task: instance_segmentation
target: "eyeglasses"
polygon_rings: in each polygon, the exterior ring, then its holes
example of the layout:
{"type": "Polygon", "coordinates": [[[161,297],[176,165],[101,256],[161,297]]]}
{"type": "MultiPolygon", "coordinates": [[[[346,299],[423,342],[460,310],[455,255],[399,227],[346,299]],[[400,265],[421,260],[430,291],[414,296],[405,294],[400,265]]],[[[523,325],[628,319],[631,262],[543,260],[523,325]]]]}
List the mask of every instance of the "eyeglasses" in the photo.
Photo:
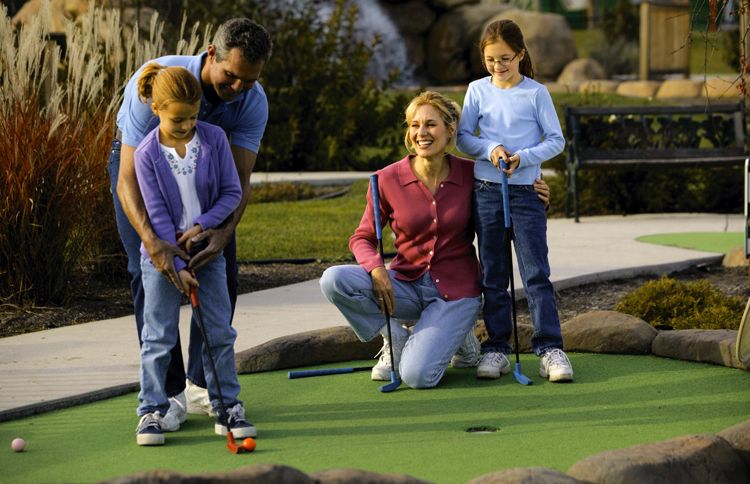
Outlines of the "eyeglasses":
{"type": "Polygon", "coordinates": [[[488,68],[494,68],[494,65],[498,63],[502,66],[507,66],[511,64],[518,56],[522,52],[520,51],[516,53],[516,54],[509,58],[507,57],[499,59],[494,59],[489,57],[485,58],[485,62],[488,68]]]}

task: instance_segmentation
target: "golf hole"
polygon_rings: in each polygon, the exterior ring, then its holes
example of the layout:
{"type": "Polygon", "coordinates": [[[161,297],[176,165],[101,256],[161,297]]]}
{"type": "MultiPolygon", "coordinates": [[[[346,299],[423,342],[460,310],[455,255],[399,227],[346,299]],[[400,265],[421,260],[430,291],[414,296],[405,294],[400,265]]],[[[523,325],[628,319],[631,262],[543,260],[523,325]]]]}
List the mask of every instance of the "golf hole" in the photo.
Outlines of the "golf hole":
{"type": "Polygon", "coordinates": [[[500,430],[498,427],[488,426],[478,426],[474,427],[470,427],[466,429],[466,432],[471,433],[483,434],[494,433],[500,430]]]}

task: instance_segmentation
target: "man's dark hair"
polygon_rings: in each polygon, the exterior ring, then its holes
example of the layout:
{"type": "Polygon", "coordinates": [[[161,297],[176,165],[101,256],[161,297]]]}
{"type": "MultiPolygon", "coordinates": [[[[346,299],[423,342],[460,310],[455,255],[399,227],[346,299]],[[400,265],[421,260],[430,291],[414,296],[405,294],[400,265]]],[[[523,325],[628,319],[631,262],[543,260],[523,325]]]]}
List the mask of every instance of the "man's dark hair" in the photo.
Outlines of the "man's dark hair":
{"type": "Polygon", "coordinates": [[[221,61],[226,59],[231,49],[238,48],[247,62],[253,64],[268,61],[272,51],[272,42],[268,31],[261,25],[247,18],[234,18],[220,25],[214,37],[213,45],[216,49],[217,60],[221,61]]]}

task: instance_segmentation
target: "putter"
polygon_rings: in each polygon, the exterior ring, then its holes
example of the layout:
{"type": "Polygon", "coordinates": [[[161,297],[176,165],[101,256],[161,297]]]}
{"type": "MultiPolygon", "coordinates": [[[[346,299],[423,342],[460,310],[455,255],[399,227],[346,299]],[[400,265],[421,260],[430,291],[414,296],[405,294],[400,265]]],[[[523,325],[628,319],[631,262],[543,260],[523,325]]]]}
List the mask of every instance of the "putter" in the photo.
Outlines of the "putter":
{"type": "Polygon", "coordinates": [[[234,437],[229,426],[229,417],[223,397],[211,349],[201,314],[197,291],[197,287],[191,286],[189,291],[189,295],[193,314],[201,334],[208,357],[210,368],[216,384],[216,388],[219,399],[221,410],[227,426],[227,440],[226,447],[232,453],[237,454],[246,452],[245,448],[235,442],[234,437]]]}
{"type": "MultiPolygon", "coordinates": [[[[370,179],[374,216],[374,220],[379,251],[381,259],[385,266],[385,261],[382,238],[382,231],[380,217],[378,178],[377,174],[370,175],[370,179]]],[[[393,348],[391,347],[390,355],[391,371],[391,382],[380,387],[379,390],[386,393],[396,390],[400,385],[400,380],[397,374],[394,362],[393,348]]],[[[384,311],[388,338],[390,346],[393,344],[390,320],[390,315],[387,310],[384,311]]]]}
{"type": "Polygon", "coordinates": [[[318,376],[322,376],[340,374],[345,374],[364,371],[370,371],[372,368],[368,366],[366,367],[351,367],[327,369],[317,369],[294,371],[288,372],[288,379],[294,379],[318,376]]]}
{"type": "Polygon", "coordinates": [[[513,372],[514,378],[519,384],[526,385],[530,385],[534,382],[524,375],[521,369],[519,351],[519,343],[515,295],[513,264],[511,241],[513,234],[512,225],[510,217],[508,181],[507,176],[503,170],[499,169],[501,176],[502,185],[501,183],[503,206],[503,210],[506,242],[505,247],[510,269],[509,270],[510,292],[515,349],[515,368],[513,372]]]}

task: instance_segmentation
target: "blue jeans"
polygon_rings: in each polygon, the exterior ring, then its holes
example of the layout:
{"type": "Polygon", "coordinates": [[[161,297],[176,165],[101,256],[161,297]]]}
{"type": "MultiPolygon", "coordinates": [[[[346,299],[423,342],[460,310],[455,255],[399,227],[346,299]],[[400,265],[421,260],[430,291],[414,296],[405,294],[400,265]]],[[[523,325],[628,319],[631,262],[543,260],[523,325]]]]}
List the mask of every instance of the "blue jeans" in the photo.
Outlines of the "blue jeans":
{"type": "MultiPolygon", "coordinates": [[[[133,299],[134,311],[139,341],[142,345],[141,336],[143,327],[144,295],[140,262],[141,256],[140,251],[141,239],[130,223],[124,212],[116,191],[119,174],[121,145],[120,140],[114,139],[112,142],[108,166],[110,181],[110,188],[113,199],[117,227],[124,248],[128,258],[128,271],[131,277],[131,294],[133,299]]],[[[197,385],[206,388],[206,382],[201,354],[202,350],[202,340],[198,328],[192,320],[188,352],[189,356],[187,378],[197,385]]],[[[177,395],[184,390],[186,376],[180,342],[179,333],[175,345],[171,352],[171,358],[166,380],[166,389],[169,396],[177,395]]],[[[236,240],[234,236],[224,251],[224,257],[226,261],[226,279],[233,315],[236,302],[238,269],[236,259],[236,240]]]]}
{"type": "MultiPolygon", "coordinates": [[[[534,328],[532,347],[536,355],[540,355],[550,348],[562,348],[563,344],[558,313],[550,273],[546,235],[547,221],[544,207],[531,185],[509,185],[509,194],[513,244],[534,328]]],[[[494,351],[508,354],[512,351],[509,341],[512,331],[510,297],[508,289],[511,275],[506,253],[506,232],[504,224],[501,184],[475,179],[473,195],[473,209],[483,275],[482,286],[484,297],[484,320],[489,338],[482,345],[482,352],[494,351]]]]}
{"type": "MultiPolygon", "coordinates": [[[[390,328],[395,335],[397,331],[404,336],[406,331],[396,320],[415,321],[413,333],[408,339],[403,351],[398,369],[403,382],[413,388],[428,388],[436,386],[442,377],[453,355],[464,340],[467,332],[474,326],[481,304],[481,297],[447,301],[443,299],[434,284],[429,273],[414,281],[408,282],[397,280],[393,271],[389,271],[395,299],[395,306],[390,328]]],[[[369,342],[385,327],[385,318],[373,294],[371,277],[363,267],[356,265],[343,265],[328,268],[320,278],[321,291],[343,314],[360,340],[369,342]]]]}
{"type": "MultiPolygon", "coordinates": [[[[179,334],[179,315],[182,295],[166,277],[157,271],[149,259],[141,258],[142,283],[145,292],[144,305],[144,325],[142,334],[139,405],[137,412],[139,416],[156,411],[165,415],[170,406],[165,385],[167,372],[171,359],[171,352],[175,345],[179,334]]],[[[225,404],[228,408],[237,404],[240,390],[235,363],[234,350],[236,332],[230,325],[232,311],[226,283],[226,261],[220,255],[197,271],[196,276],[199,282],[198,296],[202,318],[214,361],[225,404]]],[[[220,408],[219,400],[213,373],[209,370],[206,375],[208,390],[214,410],[220,408]]],[[[209,356],[204,347],[201,355],[204,367],[210,368],[209,356]]]]}

